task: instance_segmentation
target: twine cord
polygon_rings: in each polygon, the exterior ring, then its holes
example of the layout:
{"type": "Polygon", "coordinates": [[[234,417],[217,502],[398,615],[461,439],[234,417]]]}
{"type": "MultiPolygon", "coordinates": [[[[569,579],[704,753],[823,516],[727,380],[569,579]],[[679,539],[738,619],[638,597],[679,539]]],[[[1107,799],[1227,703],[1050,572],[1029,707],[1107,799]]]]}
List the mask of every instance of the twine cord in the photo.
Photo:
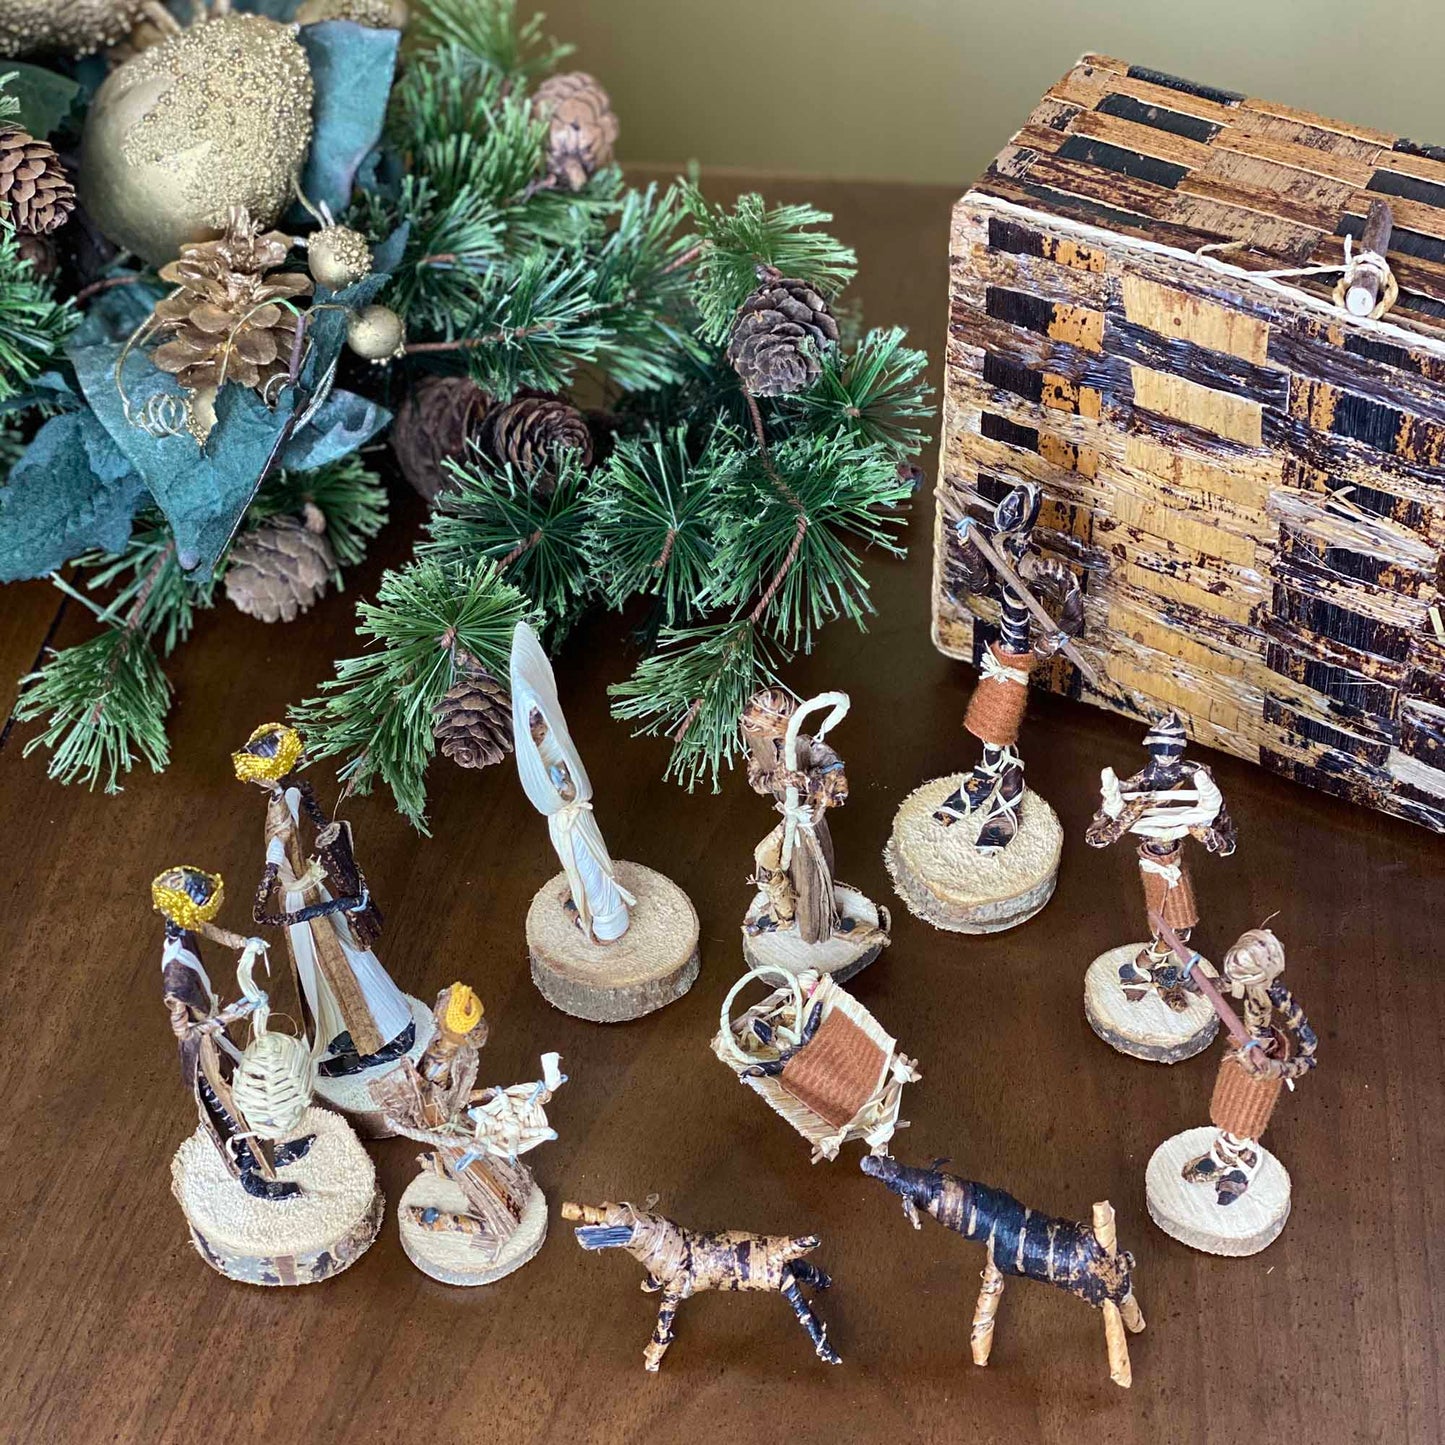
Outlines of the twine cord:
{"type": "MultiPolygon", "coordinates": [[[[1334,289],[1333,300],[1341,309],[1345,309],[1345,299],[1348,292],[1363,275],[1372,274],[1378,283],[1380,296],[1375,306],[1368,314],[1371,319],[1379,319],[1394,306],[1399,294],[1399,284],[1385,256],[1373,250],[1353,251],[1354,238],[1347,233],[1344,239],[1344,254],[1342,263],[1312,265],[1303,267],[1250,271],[1250,276],[1274,279],[1297,278],[1320,275],[1339,274],[1341,278],[1334,289]]],[[[1206,244],[1196,249],[1195,255],[1216,254],[1238,249],[1248,244],[1240,239],[1206,244]]]]}

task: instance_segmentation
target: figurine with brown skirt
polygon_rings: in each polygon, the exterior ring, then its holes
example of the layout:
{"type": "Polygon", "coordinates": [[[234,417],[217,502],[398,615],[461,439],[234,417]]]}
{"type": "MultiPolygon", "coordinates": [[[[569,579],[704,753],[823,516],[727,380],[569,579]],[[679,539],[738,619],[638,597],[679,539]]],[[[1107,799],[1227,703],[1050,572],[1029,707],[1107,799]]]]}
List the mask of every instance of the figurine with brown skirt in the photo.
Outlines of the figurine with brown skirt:
{"type": "Polygon", "coordinates": [[[593,812],[591,782],[566,725],[551,665],[532,627],[520,622],[514,631],[510,672],[515,753],[522,786],[533,806],[547,818],[550,839],[563,869],[536,893],[528,913],[526,931],[533,981],[546,999],[563,1012],[596,1022],[619,1022],[643,1016],[683,996],[698,977],[698,918],[689,897],[666,876],[641,864],[612,860],[593,812]]]}
{"type": "Polygon", "coordinates": [[[298,774],[304,745],[294,729],[272,722],[259,727],[232,759],[237,779],[258,785],[268,793],[265,866],[253,907],[255,923],[283,927],[316,1062],[316,1092],[324,1103],[347,1114],[365,1137],[386,1137],[385,1125],[368,1092],[369,1083],[423,1051],[433,1026],[426,1006],[397,987],[373,951],[382,929],[382,917],[355,858],[350,823],[329,818],[309,782],[298,774]],[[273,910],[272,897],[279,889],[284,906],[273,910]]]}
{"type": "Polygon", "coordinates": [[[885,858],[899,894],[916,915],[939,928],[970,934],[996,933],[1016,926],[1039,912],[1054,893],[1064,834],[1053,808],[1025,784],[1024,763],[1017,746],[1033,670],[1060,652],[1091,677],[1090,666],[1072,641],[1083,628],[1082,594],[1077,579],[1063,562],[1040,555],[1031,542],[1041,503],[1040,488],[1024,480],[1012,486],[992,507],[988,522],[970,513],[954,524],[952,557],[971,595],[998,603],[997,636],[981,654],[981,670],[963,725],[982,744],[982,756],[971,772],[933,779],[911,793],[896,814],[885,858]],[[1053,595],[1054,614],[1035,595],[1035,587],[1053,595]]]}
{"type": "Polygon", "coordinates": [[[242,1282],[278,1286],[316,1283],[348,1267],[370,1246],[379,1228],[384,1206],[373,1165],[344,1118],[311,1105],[312,1060],[305,1042],[268,1029],[268,997],[252,978],[255,963],[266,956],[263,940],[238,936],[214,925],[224,894],[221,877],[193,867],[175,867],[159,875],[152,884],[152,902],[165,919],[162,971],[163,997],[177,1042],[183,1082],[194,1097],[198,1118],[197,1130],[179,1147],[172,1161],[172,1191],[185,1215],[195,1249],[215,1271],[242,1282]],[[202,937],[240,954],[236,977],[243,997],[223,1007],[200,956],[202,937]],[[250,1021],[251,1040],[242,1050],[231,1035],[242,1021],[250,1021]]]}
{"type": "Polygon", "coordinates": [[[1094,1203],[1090,1225],[1033,1212],[1009,1194],[943,1171],[938,1160],[928,1169],[904,1166],[886,1154],[864,1156],[860,1168],[903,1199],[904,1214],[915,1229],[921,1229],[920,1210],[963,1237],[986,1243],[985,1267],[970,1332],[974,1364],[985,1367],[990,1357],[997,1314],[1007,1275],[1045,1281],[1083,1300],[1102,1312],[1111,1380],[1127,1389],[1133,1381],[1126,1331],[1140,1333],[1146,1325],[1132,1289],[1133,1256],[1118,1249],[1114,1212],[1108,1201],[1094,1203]]]}
{"type": "Polygon", "coordinates": [[[751,698],[741,718],[741,733],[748,749],[747,778],[755,793],[771,798],[782,819],[754,851],[756,893],[742,924],[744,955],[750,967],[829,975],[841,983],[875,960],[889,942],[891,923],[887,909],[878,906],[858,890],[836,880],[828,813],[847,801],[848,786],[842,758],[823,739],[846,715],[851,703],[846,693],[827,692],[800,703],[780,689],[766,689],[751,698]],[[824,713],[811,735],[801,730],[805,719],[824,713]]]}
{"type": "Polygon", "coordinates": [[[418,1159],[423,1171],[408,1185],[398,1208],[398,1228],[404,1250],[419,1270],[444,1283],[473,1286],[492,1283],[522,1266],[536,1254],[546,1237],[546,1199],[520,1155],[556,1137],[543,1109],[564,1080],[556,1053],[542,1055],[542,1081],[508,1087],[475,1088],[480,1050],[488,1035],[481,1002],[469,987],[456,982],[439,995],[434,1010],[436,1029],[427,1048],[415,1066],[410,1061],[371,1084],[373,1096],[394,1133],[430,1146],[418,1159]]]}
{"type": "MultiPolygon", "coordinates": [[[[1089,846],[1103,849],[1126,835],[1135,836],[1146,915],[1157,915],[1186,942],[1200,917],[1184,842],[1190,837],[1216,856],[1229,857],[1236,849],[1236,829],[1208,766],[1185,758],[1187,739],[1181,719],[1171,712],[1153,725],[1143,740],[1149,759],[1144,768],[1121,783],[1108,767],[1102,773],[1102,802],[1085,835],[1089,846]]],[[[1197,983],[1198,974],[1213,970],[1202,958],[1195,974],[1184,975],[1168,944],[1151,928],[1149,943],[1118,945],[1095,958],[1086,973],[1084,991],[1086,1016],[1095,1033],[1114,1048],[1133,1057],[1169,1064],[1191,1057],[1206,1048],[1217,1033],[1218,1017],[1197,983]]]]}
{"type": "MultiPolygon", "coordinates": [[[[1291,1210],[1291,1181],[1282,1163],[1260,1143],[1282,1092],[1317,1067],[1318,1039],[1303,1010],[1283,982],[1284,948],[1273,932],[1263,928],[1246,931],[1226,954],[1219,984],[1204,974],[1198,982],[1230,1036],[1230,1045],[1221,1059],[1210,1105],[1210,1126],[1188,1129],[1158,1146],[1146,1168],[1146,1195],[1150,1216],[1167,1234],[1196,1249],[1218,1255],[1247,1257],[1264,1249],[1281,1233],[1291,1210]],[[1225,993],[1242,1002],[1242,1020],[1225,998],[1225,993]]],[[[1200,958],[1162,920],[1155,921],[1187,974],[1196,969],[1200,958]]]]}
{"type": "Polygon", "coordinates": [[[822,1242],[817,1235],[794,1237],[757,1235],[739,1231],[703,1232],[687,1229],[651,1211],[653,1199],[641,1210],[628,1203],[593,1206],[566,1202],[561,1207],[562,1218],[582,1222],[574,1231],[580,1246],[589,1252],[618,1247],[633,1255],[648,1273],[641,1288],[662,1295],[656,1327],[644,1354],[645,1369],[655,1373],[674,1337],[674,1320],[681,1303],[695,1294],[711,1290],[778,1292],[788,1302],[822,1360],[835,1365],[842,1361],[827,1339],[827,1328],[802,1293],[802,1285],[820,1291],[831,1288],[831,1276],[804,1258],[822,1242]]]}

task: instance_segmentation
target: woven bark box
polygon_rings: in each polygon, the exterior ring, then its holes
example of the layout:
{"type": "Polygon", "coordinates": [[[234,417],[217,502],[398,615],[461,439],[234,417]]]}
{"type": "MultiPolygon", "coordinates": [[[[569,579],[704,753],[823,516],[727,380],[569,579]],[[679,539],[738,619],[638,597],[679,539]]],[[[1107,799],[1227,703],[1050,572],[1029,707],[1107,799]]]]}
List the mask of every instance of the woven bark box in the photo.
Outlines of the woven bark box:
{"type": "Polygon", "coordinates": [[[1142,719],[1173,707],[1199,740],[1335,794],[1445,831],[1445,644],[1439,628],[1445,517],[1445,150],[1089,55],[1054,87],[953,213],[944,431],[935,555],[934,641],[945,654],[977,661],[992,632],[987,603],[967,596],[951,563],[951,520],[1019,475],[1038,480],[1047,496],[1037,539],[1079,572],[1086,591],[1086,649],[1101,675],[1096,689],[1062,658],[1034,674],[1042,685],[1142,719]],[[1394,214],[1388,261],[1400,287],[1394,307],[1379,321],[1348,315],[1332,298],[1339,273],[1281,277],[1263,273],[1343,262],[1345,237],[1360,238],[1371,202],[1384,197],[1394,214]]]}

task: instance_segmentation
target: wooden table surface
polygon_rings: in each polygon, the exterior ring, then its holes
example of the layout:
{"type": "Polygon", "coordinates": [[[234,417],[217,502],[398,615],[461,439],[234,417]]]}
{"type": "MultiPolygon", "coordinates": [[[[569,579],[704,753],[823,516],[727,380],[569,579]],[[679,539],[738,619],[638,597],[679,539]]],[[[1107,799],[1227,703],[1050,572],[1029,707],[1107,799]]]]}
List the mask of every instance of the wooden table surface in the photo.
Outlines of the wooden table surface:
{"type": "MultiPolygon", "coordinates": [[[[894,1198],[857,1171],[857,1145],[833,1164],[810,1165],[807,1147],[708,1051],[723,993],[742,970],[739,935],[752,849],[774,818],[736,773],[716,797],[661,781],[665,750],[608,718],[605,688],[633,665],[615,618],[581,627],[558,664],[562,694],[613,854],[662,867],[689,891],[702,921],[702,976],[683,1001],[632,1025],[590,1025],[551,1011],[529,982],[522,935],[526,906],[556,862],[509,764],[480,774],[434,766],[433,838],[419,839],[378,795],[349,805],[364,866],[389,919],[380,954],[399,983],[425,999],[458,977],[478,987],[493,1027],[482,1077],[503,1084],[536,1077],[538,1054],[559,1049],[571,1079],[549,1109],[561,1139],[529,1156],[553,1207],[552,1233],[538,1258],[502,1283],[474,1292],[433,1283],[405,1260],[390,1211],[377,1245],[351,1271],[316,1288],[268,1291],[225,1281],[200,1263],[169,1191],[169,1156],[195,1123],[159,997],[160,922],[149,909],[148,880],[170,863],[220,869],[231,885],[225,923],[241,928],[261,860],[262,798],[232,779],[227,752],[316,686],[352,648],[353,603],[409,545],[420,508],[398,497],[397,521],[349,587],[291,626],[266,627],[218,606],[172,662],[174,762],[162,777],[138,772],[116,799],[52,785],[17,727],[0,759],[0,1433],[24,1441],[689,1441],[1081,1442],[1441,1441],[1445,1269],[1445,992],[1440,973],[1441,840],[1297,787],[1228,757],[1208,756],[1240,827],[1235,857],[1199,860],[1200,945],[1212,955],[1269,915],[1289,951],[1288,977],[1319,1029],[1321,1066],[1280,1109],[1268,1140],[1294,1176],[1294,1214],[1280,1240],[1252,1260],[1216,1260],[1170,1241],[1147,1220],[1142,1174],[1157,1142],[1205,1119],[1219,1047],[1170,1070],[1121,1057],[1092,1036],[1081,1010],[1082,973],[1094,954],[1141,932],[1132,850],[1084,847],[1101,766],[1131,772],[1141,759],[1139,726],[1056,698],[1035,699],[1022,738],[1030,782],[1057,807],[1069,835],[1057,896],[1039,918],[1003,936],[976,940],[933,932],[891,898],[881,853],[896,804],[920,780],[972,764],[974,745],[959,728],[973,673],[935,653],[928,638],[929,502],[919,499],[909,561],[872,564],[879,615],[865,636],[840,623],[786,675],[797,690],[848,689],[854,709],[832,738],[847,762],[852,797],[833,825],[842,877],[894,906],[894,945],[853,987],[923,1068],[894,1148],[909,1163],[950,1155],[955,1168],[1050,1212],[1086,1218],[1092,1200],[1112,1199],[1149,1329],[1133,1340],[1133,1390],[1109,1383],[1100,1317],[1075,1299],[1024,1281],[1009,1285],[988,1369],[969,1363],[968,1329],[983,1251],[931,1224],[910,1230],[894,1198]],[[656,1191],[662,1208],[691,1226],[823,1235],[817,1257],[837,1283],[819,1302],[844,1366],[821,1365],[782,1300],[706,1295],[687,1304],[661,1375],[644,1375],[641,1356],[656,1314],[631,1258],[582,1253],[554,1212],[561,1199],[643,1198],[656,1191]]],[[[855,291],[873,324],[903,323],[938,358],[945,315],[946,190],[800,181],[765,183],[770,196],[829,207],[863,263],[855,291]]],[[[0,593],[0,716],[52,623],[56,593],[40,583],[0,593]]],[[[391,1139],[373,1151],[390,1201],[414,1173],[415,1144],[391,1139]]],[[[56,634],[63,643],[86,633],[73,606],[56,634]]]]}

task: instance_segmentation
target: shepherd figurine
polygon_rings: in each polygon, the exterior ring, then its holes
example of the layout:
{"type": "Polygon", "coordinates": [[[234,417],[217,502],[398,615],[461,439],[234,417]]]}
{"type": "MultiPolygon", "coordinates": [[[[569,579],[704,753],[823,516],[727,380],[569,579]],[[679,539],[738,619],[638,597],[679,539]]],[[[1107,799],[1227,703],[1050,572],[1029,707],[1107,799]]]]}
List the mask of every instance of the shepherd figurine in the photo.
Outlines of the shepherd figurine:
{"type": "Polygon", "coordinates": [[[827,974],[842,982],[876,959],[889,942],[890,916],[857,890],[834,880],[834,849],[827,814],[846,803],[849,788],[842,758],[823,739],[849,712],[848,694],[828,691],[800,704],[780,689],[765,689],[750,699],[739,725],[748,750],[747,777],[755,793],[771,798],[782,820],[755,849],[753,882],[758,890],[743,922],[743,950],[750,966],[827,974]],[[803,722],[817,714],[823,715],[811,735],[802,731],[803,722]]]}
{"type": "Polygon", "coordinates": [[[1018,743],[1032,671],[1061,652],[1090,678],[1094,672],[1073,641],[1083,629],[1082,593],[1077,579],[1064,563],[1034,550],[1033,535],[1042,500],[1037,484],[1020,480],[992,505],[988,522],[971,513],[955,522],[952,560],[962,576],[966,593],[998,606],[997,636],[981,654],[980,674],[963,725],[982,744],[982,755],[970,773],[938,778],[915,790],[899,809],[885,856],[899,893],[913,912],[938,927],[966,933],[990,933],[1014,927],[1036,914],[1053,894],[1062,846],[1062,829],[1051,806],[1027,788],[1018,743]],[[1037,586],[1054,598],[1053,613],[1034,595],[1037,586]]]}
{"type": "Polygon", "coordinates": [[[1304,1012],[1282,980],[1286,954],[1276,935],[1264,928],[1246,931],[1225,955],[1220,984],[1201,971],[1199,957],[1156,914],[1156,926],[1187,974],[1195,977],[1231,1038],[1220,1064],[1210,1105],[1211,1126],[1189,1129],[1158,1146],[1146,1169],[1146,1196],[1151,1217],[1167,1233],[1192,1247],[1215,1254],[1243,1257],[1263,1250],[1283,1229],[1291,1208],[1291,1182],[1285,1167],[1260,1142],[1281,1095],[1317,1066],[1318,1039],[1304,1012]],[[1225,998],[1225,994],[1242,1003],[1242,1020],[1225,998]]]}
{"type": "MultiPolygon", "coordinates": [[[[1187,736],[1179,717],[1171,712],[1153,725],[1143,740],[1150,759],[1143,769],[1121,783],[1110,767],[1101,774],[1101,805],[1085,835],[1088,845],[1103,849],[1127,835],[1135,836],[1146,915],[1157,915],[1185,942],[1200,919],[1184,841],[1190,838],[1220,858],[1236,851],[1236,829],[1208,766],[1185,758],[1187,736]]],[[[1094,960],[1085,977],[1085,1008],[1090,1025],[1099,1036],[1123,1053],[1157,1062],[1174,1063],[1204,1050],[1215,1036],[1219,1019],[1193,976],[1186,979],[1168,943],[1151,926],[1151,941],[1112,948],[1094,960]]],[[[1202,959],[1199,971],[1213,971],[1202,959]]]]}

